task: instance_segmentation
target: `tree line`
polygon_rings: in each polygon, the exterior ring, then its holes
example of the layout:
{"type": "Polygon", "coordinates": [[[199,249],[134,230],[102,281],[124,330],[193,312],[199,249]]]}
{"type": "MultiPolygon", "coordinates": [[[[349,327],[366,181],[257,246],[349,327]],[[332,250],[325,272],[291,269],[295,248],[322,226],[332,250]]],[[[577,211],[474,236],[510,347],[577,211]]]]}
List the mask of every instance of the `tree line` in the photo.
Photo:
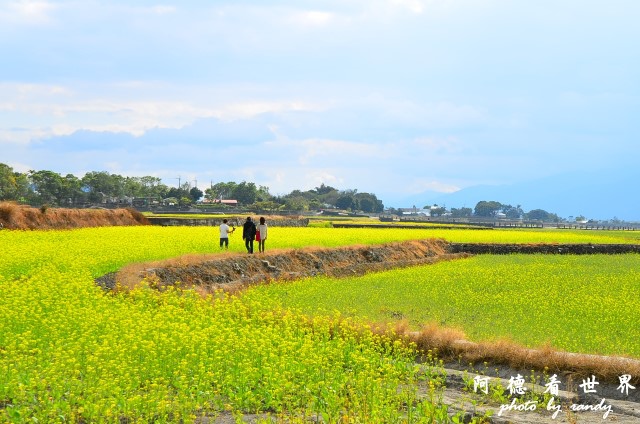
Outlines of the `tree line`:
{"type": "Polygon", "coordinates": [[[151,176],[131,177],[100,171],[90,171],[80,178],[72,174],[63,175],[49,170],[31,170],[25,173],[16,172],[8,165],[0,163],[0,201],[14,201],[35,206],[45,205],[64,207],[80,207],[89,204],[135,204],[145,206],[157,203],[172,204],[182,206],[189,206],[204,200],[212,207],[226,207],[220,200],[237,200],[239,206],[275,211],[280,209],[299,211],[333,208],[371,213],[379,213],[385,209],[381,200],[371,193],[359,193],[354,189],[340,190],[324,184],[311,190],[304,191],[294,190],[289,194],[277,196],[271,194],[268,187],[249,182],[218,182],[203,190],[197,187],[192,187],[189,182],[180,183],[178,187],[168,187],[160,178],[151,176]]]}
{"type": "MultiPolygon", "coordinates": [[[[503,218],[513,220],[517,220],[522,219],[526,220],[550,222],[560,222],[564,220],[556,214],[540,209],[534,209],[526,212],[522,209],[521,205],[513,206],[509,204],[504,204],[497,201],[487,201],[484,200],[477,202],[474,208],[467,207],[453,208],[449,210],[445,207],[436,205],[430,206],[424,206],[423,209],[428,209],[431,217],[469,218],[473,217],[488,218],[503,218]]],[[[403,212],[391,209],[390,213],[402,214],[403,212]]],[[[575,218],[578,221],[585,219],[582,215],[575,218]]]]}
{"type": "Polygon", "coordinates": [[[496,201],[481,201],[476,204],[474,211],[475,216],[486,217],[503,217],[509,219],[518,219],[533,220],[549,222],[559,222],[564,220],[556,214],[540,209],[535,209],[525,212],[520,205],[514,206],[507,204],[503,204],[496,201]]]}

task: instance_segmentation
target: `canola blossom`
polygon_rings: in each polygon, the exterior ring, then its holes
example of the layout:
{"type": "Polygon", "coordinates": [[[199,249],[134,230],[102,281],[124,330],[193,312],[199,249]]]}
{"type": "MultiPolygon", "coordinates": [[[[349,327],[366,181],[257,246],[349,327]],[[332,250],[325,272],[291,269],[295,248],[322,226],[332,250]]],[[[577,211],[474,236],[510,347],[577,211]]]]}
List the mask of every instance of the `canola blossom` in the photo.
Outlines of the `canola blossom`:
{"type": "Polygon", "coordinates": [[[3,247],[0,269],[0,422],[158,422],[195,422],[200,416],[210,419],[223,412],[236,417],[253,413],[297,423],[319,418],[326,422],[397,422],[411,417],[411,422],[448,420],[447,406],[419,393],[431,373],[431,366],[416,366],[414,349],[386,336],[375,335],[362,325],[339,316],[309,318],[292,309],[275,308],[258,300],[224,295],[202,298],[191,291],[171,290],[161,293],[144,286],[132,291],[106,295],[94,284],[93,277],[131,262],[212,249],[211,235],[185,229],[127,228],[102,228],[67,231],[27,232],[0,232],[3,247]]]}

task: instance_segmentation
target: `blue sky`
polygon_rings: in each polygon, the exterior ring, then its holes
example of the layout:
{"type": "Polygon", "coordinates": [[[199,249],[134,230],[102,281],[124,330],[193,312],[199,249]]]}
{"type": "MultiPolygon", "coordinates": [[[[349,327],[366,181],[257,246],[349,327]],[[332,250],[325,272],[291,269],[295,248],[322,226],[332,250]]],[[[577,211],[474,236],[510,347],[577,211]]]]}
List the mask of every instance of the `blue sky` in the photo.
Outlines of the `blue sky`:
{"type": "Polygon", "coordinates": [[[378,194],[387,204],[419,192],[446,193],[481,184],[512,184],[565,173],[584,174],[636,166],[640,145],[637,141],[640,104],[640,57],[638,53],[640,2],[633,0],[532,1],[488,0],[200,1],[164,2],[0,0],[0,161],[21,172],[45,169],[82,176],[87,171],[105,171],[130,176],[155,175],[169,185],[196,180],[201,188],[220,181],[249,181],[268,186],[274,195],[324,184],[378,194]]]}

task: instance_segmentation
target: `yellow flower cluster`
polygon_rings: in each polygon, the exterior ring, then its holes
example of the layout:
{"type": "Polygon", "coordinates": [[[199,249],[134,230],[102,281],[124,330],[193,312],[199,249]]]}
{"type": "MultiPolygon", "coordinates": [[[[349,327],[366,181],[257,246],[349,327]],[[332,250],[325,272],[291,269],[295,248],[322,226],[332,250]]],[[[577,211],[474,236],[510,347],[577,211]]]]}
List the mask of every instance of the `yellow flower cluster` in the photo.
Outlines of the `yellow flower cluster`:
{"type": "Polygon", "coordinates": [[[2,245],[8,247],[0,256],[0,422],[193,422],[200,416],[213,417],[221,412],[266,414],[294,422],[318,417],[328,422],[399,422],[409,413],[416,421],[429,420],[437,413],[446,415],[446,407],[418,397],[418,386],[426,372],[415,364],[413,348],[373,334],[362,325],[339,316],[308,318],[296,311],[275,307],[259,298],[230,297],[220,293],[205,299],[192,292],[173,289],[161,293],[144,286],[132,291],[106,295],[92,282],[94,277],[133,261],[156,259],[191,251],[204,251],[213,245],[210,234],[188,229],[173,229],[124,227],[42,232],[1,232],[2,245]]]}

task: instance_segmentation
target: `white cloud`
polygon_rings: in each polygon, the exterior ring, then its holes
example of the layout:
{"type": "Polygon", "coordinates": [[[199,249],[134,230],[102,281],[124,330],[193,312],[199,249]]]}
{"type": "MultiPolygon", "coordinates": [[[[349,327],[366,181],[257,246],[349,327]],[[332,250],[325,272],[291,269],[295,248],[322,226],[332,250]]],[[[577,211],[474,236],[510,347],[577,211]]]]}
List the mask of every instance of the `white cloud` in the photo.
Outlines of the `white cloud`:
{"type": "Polygon", "coordinates": [[[304,165],[310,164],[320,160],[341,161],[347,158],[356,158],[359,162],[363,158],[376,158],[381,159],[387,157],[384,147],[361,142],[356,142],[344,140],[318,139],[291,140],[287,139],[279,139],[275,141],[270,141],[266,143],[267,148],[282,150],[293,152],[299,164],[304,165]]]}
{"type": "Polygon", "coordinates": [[[313,186],[316,187],[320,186],[322,184],[333,186],[342,186],[344,183],[344,179],[336,175],[336,170],[329,170],[317,169],[319,170],[314,170],[306,174],[305,181],[313,182],[313,186]]]}
{"type": "Polygon", "coordinates": [[[56,7],[53,3],[39,0],[21,0],[19,1],[8,2],[4,8],[0,10],[0,16],[5,20],[9,20],[10,23],[17,24],[23,23],[28,24],[44,24],[52,21],[51,13],[56,7]]]}
{"type": "Polygon", "coordinates": [[[0,83],[0,96],[4,101],[0,102],[0,141],[26,143],[31,139],[39,139],[50,136],[67,135],[79,130],[125,132],[139,137],[151,128],[171,128],[178,129],[205,118],[216,118],[228,121],[246,119],[267,113],[278,114],[289,112],[306,112],[323,110],[324,106],[318,103],[296,99],[268,99],[266,95],[260,95],[267,100],[240,94],[236,91],[224,89],[220,92],[214,88],[198,86],[185,88],[133,81],[113,84],[100,84],[69,86],[56,85],[0,83]]]}
{"type": "Polygon", "coordinates": [[[177,9],[177,8],[173,6],[161,5],[156,5],[151,8],[151,11],[156,14],[161,15],[175,13],[177,9]]]}
{"type": "Polygon", "coordinates": [[[247,118],[266,113],[280,113],[290,111],[318,111],[323,109],[323,106],[315,103],[300,101],[268,101],[254,100],[252,101],[235,102],[226,104],[216,108],[213,116],[227,120],[231,120],[247,118]]]}
{"type": "Polygon", "coordinates": [[[290,14],[289,18],[289,22],[304,27],[322,27],[327,25],[337,17],[334,13],[312,10],[310,11],[295,11],[290,14]]]}
{"type": "MultiPolygon", "coordinates": [[[[404,98],[392,97],[376,93],[367,97],[364,101],[368,107],[375,107],[383,111],[385,116],[397,122],[408,123],[420,123],[424,126],[444,127],[474,125],[483,124],[489,121],[488,113],[481,108],[476,106],[465,104],[459,104],[448,101],[427,101],[418,102],[404,98]]],[[[360,107],[366,106],[363,103],[360,107]]]]}
{"type": "Polygon", "coordinates": [[[460,153],[464,150],[462,144],[458,139],[451,137],[444,138],[422,137],[405,143],[409,149],[415,149],[422,152],[429,152],[435,154],[455,154],[460,153]]]}
{"type": "Polygon", "coordinates": [[[418,0],[390,0],[391,4],[395,6],[400,6],[414,13],[419,14],[423,12],[425,7],[422,1],[418,0]]]}

